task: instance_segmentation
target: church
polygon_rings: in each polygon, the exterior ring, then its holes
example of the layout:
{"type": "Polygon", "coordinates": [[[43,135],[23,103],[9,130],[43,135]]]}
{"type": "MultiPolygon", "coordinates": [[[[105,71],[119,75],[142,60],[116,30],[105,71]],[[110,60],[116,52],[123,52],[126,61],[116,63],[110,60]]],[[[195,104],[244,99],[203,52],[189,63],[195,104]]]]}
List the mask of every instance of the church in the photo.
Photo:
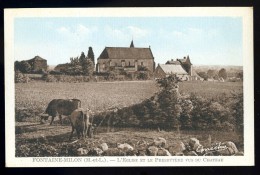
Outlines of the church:
{"type": "Polygon", "coordinates": [[[97,60],[96,71],[100,73],[104,73],[106,72],[115,70],[116,71],[124,71],[128,73],[139,71],[138,70],[143,67],[146,67],[149,71],[154,72],[155,68],[154,56],[149,45],[149,48],[143,48],[135,47],[133,41],[133,39],[129,47],[105,47],[101,54],[100,55],[97,60]]]}

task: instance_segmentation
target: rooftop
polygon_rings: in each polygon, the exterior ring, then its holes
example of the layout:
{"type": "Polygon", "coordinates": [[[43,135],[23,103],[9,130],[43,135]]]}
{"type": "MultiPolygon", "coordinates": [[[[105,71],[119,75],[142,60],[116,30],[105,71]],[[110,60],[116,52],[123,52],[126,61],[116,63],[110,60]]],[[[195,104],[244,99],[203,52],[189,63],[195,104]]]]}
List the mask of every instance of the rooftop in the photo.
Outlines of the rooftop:
{"type": "Polygon", "coordinates": [[[161,67],[166,74],[188,74],[182,67],[181,65],[169,64],[160,64],[159,66],[161,67]]]}

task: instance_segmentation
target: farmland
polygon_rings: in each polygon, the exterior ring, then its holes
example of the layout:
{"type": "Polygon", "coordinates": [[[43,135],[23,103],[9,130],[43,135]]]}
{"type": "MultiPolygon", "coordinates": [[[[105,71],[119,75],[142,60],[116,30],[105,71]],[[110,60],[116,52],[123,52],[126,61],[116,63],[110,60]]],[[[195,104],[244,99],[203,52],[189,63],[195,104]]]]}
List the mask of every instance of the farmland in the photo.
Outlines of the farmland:
{"type": "MultiPolygon", "coordinates": [[[[139,103],[155,94],[159,89],[155,81],[131,81],[87,83],[50,83],[35,81],[36,82],[22,83],[15,84],[15,104],[16,109],[30,109],[38,112],[38,114],[43,112],[50,101],[55,98],[77,98],[81,100],[83,108],[89,108],[96,113],[103,111],[112,107],[124,107],[139,103]]],[[[210,131],[181,131],[181,133],[177,133],[176,131],[163,131],[159,132],[155,130],[132,128],[115,128],[114,132],[105,132],[107,131],[105,127],[101,127],[97,129],[95,137],[88,140],[81,144],[85,144],[102,142],[106,142],[111,147],[115,147],[117,142],[122,143],[126,142],[133,145],[140,140],[145,140],[148,142],[152,142],[155,137],[165,137],[170,145],[172,143],[178,140],[185,142],[192,137],[198,138],[202,144],[207,145],[209,136],[210,134],[213,142],[231,140],[236,143],[237,147],[241,150],[243,150],[243,142],[239,136],[234,132],[218,131],[214,132],[210,131]]],[[[20,122],[16,122],[16,144],[28,147],[28,142],[32,144],[44,137],[48,144],[58,148],[62,144],[66,143],[71,129],[69,125],[58,126],[57,123],[53,126],[49,126],[48,123],[42,124],[37,120],[33,120],[34,123],[30,121],[20,122]]],[[[181,82],[179,92],[188,94],[192,93],[207,98],[213,98],[224,93],[228,95],[231,91],[242,92],[243,86],[242,82],[181,82]]],[[[18,156],[25,156],[21,152],[18,156]]],[[[19,145],[19,150],[23,150],[22,149],[19,145]]],[[[73,139],[76,139],[75,134],[73,139]]]]}
{"type": "MultiPolygon", "coordinates": [[[[120,107],[129,106],[133,104],[139,103],[143,100],[150,97],[159,90],[159,88],[154,81],[133,81],[125,82],[112,82],[90,83],[49,83],[41,82],[21,83],[15,84],[15,102],[16,108],[24,108],[35,109],[43,112],[51,100],[57,98],[77,98],[81,100],[83,108],[89,108],[94,112],[98,111],[102,111],[112,107],[120,107]]],[[[194,93],[201,96],[212,98],[216,96],[224,93],[229,94],[231,91],[242,92],[243,87],[241,82],[224,82],[226,83],[218,82],[182,82],[180,85],[180,93],[194,93]]]]}
{"type": "Polygon", "coordinates": [[[16,108],[31,108],[40,110],[43,112],[51,100],[57,98],[77,98],[81,100],[83,108],[89,108],[94,112],[98,111],[102,111],[109,108],[114,107],[122,107],[141,102],[142,100],[151,96],[159,89],[154,82],[150,81],[140,81],[138,82],[114,82],[92,83],[54,83],[36,82],[25,84],[16,84],[15,88],[16,96],[15,94],[16,104],[16,108]]]}

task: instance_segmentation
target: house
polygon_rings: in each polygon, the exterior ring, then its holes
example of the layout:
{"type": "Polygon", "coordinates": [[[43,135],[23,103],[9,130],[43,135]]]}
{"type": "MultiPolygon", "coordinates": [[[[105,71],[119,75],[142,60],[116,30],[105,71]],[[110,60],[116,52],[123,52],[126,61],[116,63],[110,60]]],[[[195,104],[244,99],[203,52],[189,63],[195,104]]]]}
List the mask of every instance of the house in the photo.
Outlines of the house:
{"type": "Polygon", "coordinates": [[[64,63],[66,64],[58,64],[54,69],[55,71],[64,72],[68,69],[70,64],[68,63],[64,63]]]}
{"type": "Polygon", "coordinates": [[[155,78],[161,78],[169,76],[171,74],[176,74],[178,78],[179,78],[184,81],[193,80],[203,80],[195,71],[190,60],[189,56],[187,56],[182,59],[178,59],[174,60],[172,59],[166,62],[166,64],[159,64],[155,71],[155,78]]]}
{"type": "Polygon", "coordinates": [[[31,59],[26,61],[27,62],[31,65],[31,68],[32,72],[42,71],[46,71],[47,69],[47,60],[44,59],[39,56],[35,56],[35,57],[31,59]]]}
{"type": "Polygon", "coordinates": [[[171,59],[171,60],[166,62],[166,64],[181,65],[184,70],[189,74],[189,80],[201,80],[202,82],[203,78],[200,77],[193,68],[193,66],[190,60],[189,55],[188,56],[183,58],[184,59],[177,59],[175,60],[171,59]]]}
{"type": "Polygon", "coordinates": [[[154,72],[155,66],[154,58],[150,47],[148,48],[138,48],[134,47],[134,45],[133,40],[130,45],[130,47],[105,47],[101,54],[100,55],[97,60],[96,71],[99,72],[107,72],[112,70],[130,72],[134,72],[138,71],[140,67],[146,67],[149,71],[154,72]]]}
{"type": "Polygon", "coordinates": [[[162,78],[167,77],[172,74],[176,74],[179,79],[185,81],[189,80],[189,75],[183,68],[180,64],[158,64],[157,68],[155,70],[154,74],[155,78],[162,78]]]}

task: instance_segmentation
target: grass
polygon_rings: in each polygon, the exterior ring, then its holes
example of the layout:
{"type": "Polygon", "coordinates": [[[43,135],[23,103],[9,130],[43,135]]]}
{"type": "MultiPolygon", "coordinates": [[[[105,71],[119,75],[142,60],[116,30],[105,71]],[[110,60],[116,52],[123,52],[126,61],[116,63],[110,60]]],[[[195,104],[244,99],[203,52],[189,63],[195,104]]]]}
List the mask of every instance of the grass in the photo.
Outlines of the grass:
{"type": "Polygon", "coordinates": [[[226,94],[230,94],[231,91],[242,93],[243,91],[243,82],[216,82],[198,81],[189,81],[187,82],[181,82],[179,88],[181,93],[192,93],[196,94],[200,96],[206,97],[213,98],[220,95],[224,93],[226,94]]]}
{"type": "Polygon", "coordinates": [[[77,98],[81,100],[83,108],[88,108],[95,112],[98,111],[103,111],[106,109],[113,107],[122,107],[127,106],[138,103],[147,98],[151,97],[158,89],[155,82],[151,81],[140,81],[136,82],[113,82],[91,83],[56,83],[34,82],[29,83],[25,84],[15,84],[15,102],[16,108],[22,108],[37,109],[43,112],[46,108],[48,104],[52,99],[59,98],[77,98]]]}
{"type": "MultiPolygon", "coordinates": [[[[133,104],[139,103],[145,99],[151,97],[159,89],[155,81],[121,81],[119,82],[111,82],[89,83],[51,83],[39,82],[21,83],[15,84],[15,104],[17,109],[22,108],[35,109],[43,112],[51,100],[57,98],[77,98],[81,100],[83,108],[88,108],[95,112],[105,110],[112,107],[122,107],[129,106],[133,104]]],[[[208,97],[214,97],[223,93],[229,94],[231,91],[242,92],[243,86],[242,82],[200,82],[193,81],[189,82],[184,82],[180,83],[180,93],[194,93],[201,96],[208,97]]]]}
{"type": "MultiPolygon", "coordinates": [[[[33,82],[15,84],[15,101],[16,109],[20,109],[23,108],[43,112],[51,100],[57,98],[77,98],[81,100],[83,108],[90,108],[93,112],[103,111],[112,107],[120,107],[129,106],[133,104],[139,103],[145,99],[150,97],[159,90],[159,89],[155,81],[131,81],[87,83],[48,83],[35,81],[33,82]]],[[[106,132],[106,127],[99,127],[97,133],[94,138],[87,139],[87,142],[106,142],[109,147],[116,147],[116,143],[123,143],[125,142],[134,145],[140,140],[144,140],[150,143],[157,137],[164,137],[167,141],[169,145],[173,145],[176,141],[180,140],[186,142],[189,138],[194,137],[198,138],[203,145],[207,147],[209,134],[210,136],[211,134],[212,142],[220,142],[229,140],[234,142],[237,146],[239,150],[243,151],[243,142],[235,132],[210,131],[181,131],[180,135],[175,131],[166,132],[164,131],[160,132],[148,129],[128,128],[115,128],[115,132],[106,132]]],[[[67,143],[71,129],[70,125],[57,125],[49,126],[48,121],[46,124],[42,124],[30,122],[16,122],[16,146],[19,147],[20,143],[27,141],[34,143],[36,139],[41,139],[43,136],[47,138],[49,144],[60,144],[67,143]]],[[[223,93],[229,94],[232,91],[242,92],[243,86],[242,82],[182,82],[180,85],[180,92],[189,93],[194,93],[201,96],[212,98],[223,93]]],[[[76,134],[74,134],[74,139],[76,139],[76,134]]],[[[57,116],[55,120],[59,120],[57,116]]]]}

